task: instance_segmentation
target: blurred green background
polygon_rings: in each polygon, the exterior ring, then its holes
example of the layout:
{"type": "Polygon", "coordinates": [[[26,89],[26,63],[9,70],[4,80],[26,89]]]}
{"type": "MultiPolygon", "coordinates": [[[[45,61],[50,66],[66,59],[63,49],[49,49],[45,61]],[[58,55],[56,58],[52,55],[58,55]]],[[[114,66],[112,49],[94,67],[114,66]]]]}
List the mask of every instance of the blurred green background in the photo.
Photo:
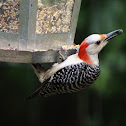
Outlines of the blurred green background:
{"type": "Polygon", "coordinates": [[[57,95],[45,98],[38,97],[31,100],[27,102],[24,102],[24,97],[31,93],[36,86],[40,84],[35,74],[34,73],[30,64],[3,63],[0,63],[0,116],[0,125],[25,126],[48,126],[52,125],[57,126],[125,126],[126,124],[126,81],[126,37],[125,33],[126,23],[126,0],[83,0],[81,7],[75,39],[75,44],[80,44],[83,39],[89,35],[93,33],[107,33],[120,28],[124,30],[124,33],[110,41],[107,46],[103,49],[99,56],[101,69],[101,74],[97,81],[91,86],[87,89],[76,93],[68,94],[57,95]]]}

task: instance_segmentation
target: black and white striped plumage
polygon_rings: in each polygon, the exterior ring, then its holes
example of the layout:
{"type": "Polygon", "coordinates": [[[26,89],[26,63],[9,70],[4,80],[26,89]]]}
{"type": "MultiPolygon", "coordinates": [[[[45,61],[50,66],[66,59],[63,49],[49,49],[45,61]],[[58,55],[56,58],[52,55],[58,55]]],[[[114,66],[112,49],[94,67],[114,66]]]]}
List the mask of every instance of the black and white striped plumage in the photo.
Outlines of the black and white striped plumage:
{"type": "Polygon", "coordinates": [[[92,66],[87,64],[87,63],[84,62],[79,64],[73,65],[71,65],[63,68],[58,71],[51,77],[50,77],[44,86],[42,84],[40,89],[39,91],[39,95],[42,96],[47,96],[55,94],[65,93],[69,92],[69,93],[78,91],[84,88],[85,88],[94,82],[100,74],[100,70],[99,66],[92,67],[92,66]]]}
{"type": "Polygon", "coordinates": [[[76,64],[68,66],[67,66],[59,70],[52,76],[43,82],[38,89],[33,92],[28,98],[29,99],[37,95],[42,96],[48,96],[56,94],[67,93],[75,92],[85,88],[92,84],[97,78],[100,74],[100,68],[101,67],[97,66],[94,67],[84,62],[76,64]]]}
{"type": "Polygon", "coordinates": [[[64,61],[60,63],[56,63],[47,71],[46,71],[42,68],[41,70],[41,65],[37,64],[33,65],[34,70],[39,79],[42,84],[29,96],[25,99],[29,99],[33,97],[38,95],[41,96],[48,96],[56,94],[65,93],[69,92],[69,93],[78,91],[89,86],[90,85],[96,80],[100,73],[100,70],[98,56],[99,52],[103,49],[102,48],[109,42],[107,41],[117,36],[123,32],[120,28],[119,30],[116,30],[107,34],[94,34],[87,37],[80,45],[78,53],[72,55],[67,57],[64,61]]]}

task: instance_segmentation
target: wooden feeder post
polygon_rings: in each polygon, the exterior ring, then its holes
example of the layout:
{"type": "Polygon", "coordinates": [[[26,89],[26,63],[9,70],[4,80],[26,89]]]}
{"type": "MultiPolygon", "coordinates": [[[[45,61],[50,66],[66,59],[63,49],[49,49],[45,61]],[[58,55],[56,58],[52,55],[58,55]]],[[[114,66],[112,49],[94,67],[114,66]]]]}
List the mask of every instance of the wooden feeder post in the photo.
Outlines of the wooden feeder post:
{"type": "MultiPolygon", "coordinates": [[[[0,1],[0,61],[5,62],[29,63],[47,63],[56,62],[59,55],[58,50],[60,50],[63,45],[72,45],[74,40],[75,32],[80,8],[81,0],[4,0],[0,1]]],[[[74,53],[74,51],[68,49],[68,53],[74,53]]]]}

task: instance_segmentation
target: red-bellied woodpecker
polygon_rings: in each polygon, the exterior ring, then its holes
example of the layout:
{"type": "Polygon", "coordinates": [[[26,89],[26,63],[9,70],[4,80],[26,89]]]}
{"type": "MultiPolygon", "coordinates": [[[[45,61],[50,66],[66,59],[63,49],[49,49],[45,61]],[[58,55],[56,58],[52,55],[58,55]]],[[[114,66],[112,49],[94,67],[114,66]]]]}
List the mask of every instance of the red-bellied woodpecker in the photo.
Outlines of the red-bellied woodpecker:
{"type": "Polygon", "coordinates": [[[40,64],[33,64],[33,69],[34,67],[35,72],[39,79],[42,84],[29,96],[25,99],[30,99],[35,96],[39,95],[40,96],[48,96],[56,94],[67,93],[75,92],[85,88],[91,85],[97,78],[100,74],[100,69],[99,65],[98,54],[101,50],[108,42],[111,39],[115,37],[123,32],[120,28],[119,30],[116,30],[107,34],[93,34],[87,37],[80,45],[78,53],[68,56],[67,59],[60,63],[55,63],[49,70],[45,72],[41,66],[40,64]]]}

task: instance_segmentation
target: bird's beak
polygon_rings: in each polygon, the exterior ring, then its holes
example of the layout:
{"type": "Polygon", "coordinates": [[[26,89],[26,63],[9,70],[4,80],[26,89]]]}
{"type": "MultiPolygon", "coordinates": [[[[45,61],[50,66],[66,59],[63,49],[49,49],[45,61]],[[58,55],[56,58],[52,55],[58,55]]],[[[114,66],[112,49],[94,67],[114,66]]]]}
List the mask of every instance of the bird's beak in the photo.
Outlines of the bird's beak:
{"type": "Polygon", "coordinates": [[[104,42],[107,41],[108,41],[113,38],[123,33],[123,30],[122,29],[118,29],[118,30],[113,31],[107,34],[106,35],[106,39],[105,37],[104,42]]]}

